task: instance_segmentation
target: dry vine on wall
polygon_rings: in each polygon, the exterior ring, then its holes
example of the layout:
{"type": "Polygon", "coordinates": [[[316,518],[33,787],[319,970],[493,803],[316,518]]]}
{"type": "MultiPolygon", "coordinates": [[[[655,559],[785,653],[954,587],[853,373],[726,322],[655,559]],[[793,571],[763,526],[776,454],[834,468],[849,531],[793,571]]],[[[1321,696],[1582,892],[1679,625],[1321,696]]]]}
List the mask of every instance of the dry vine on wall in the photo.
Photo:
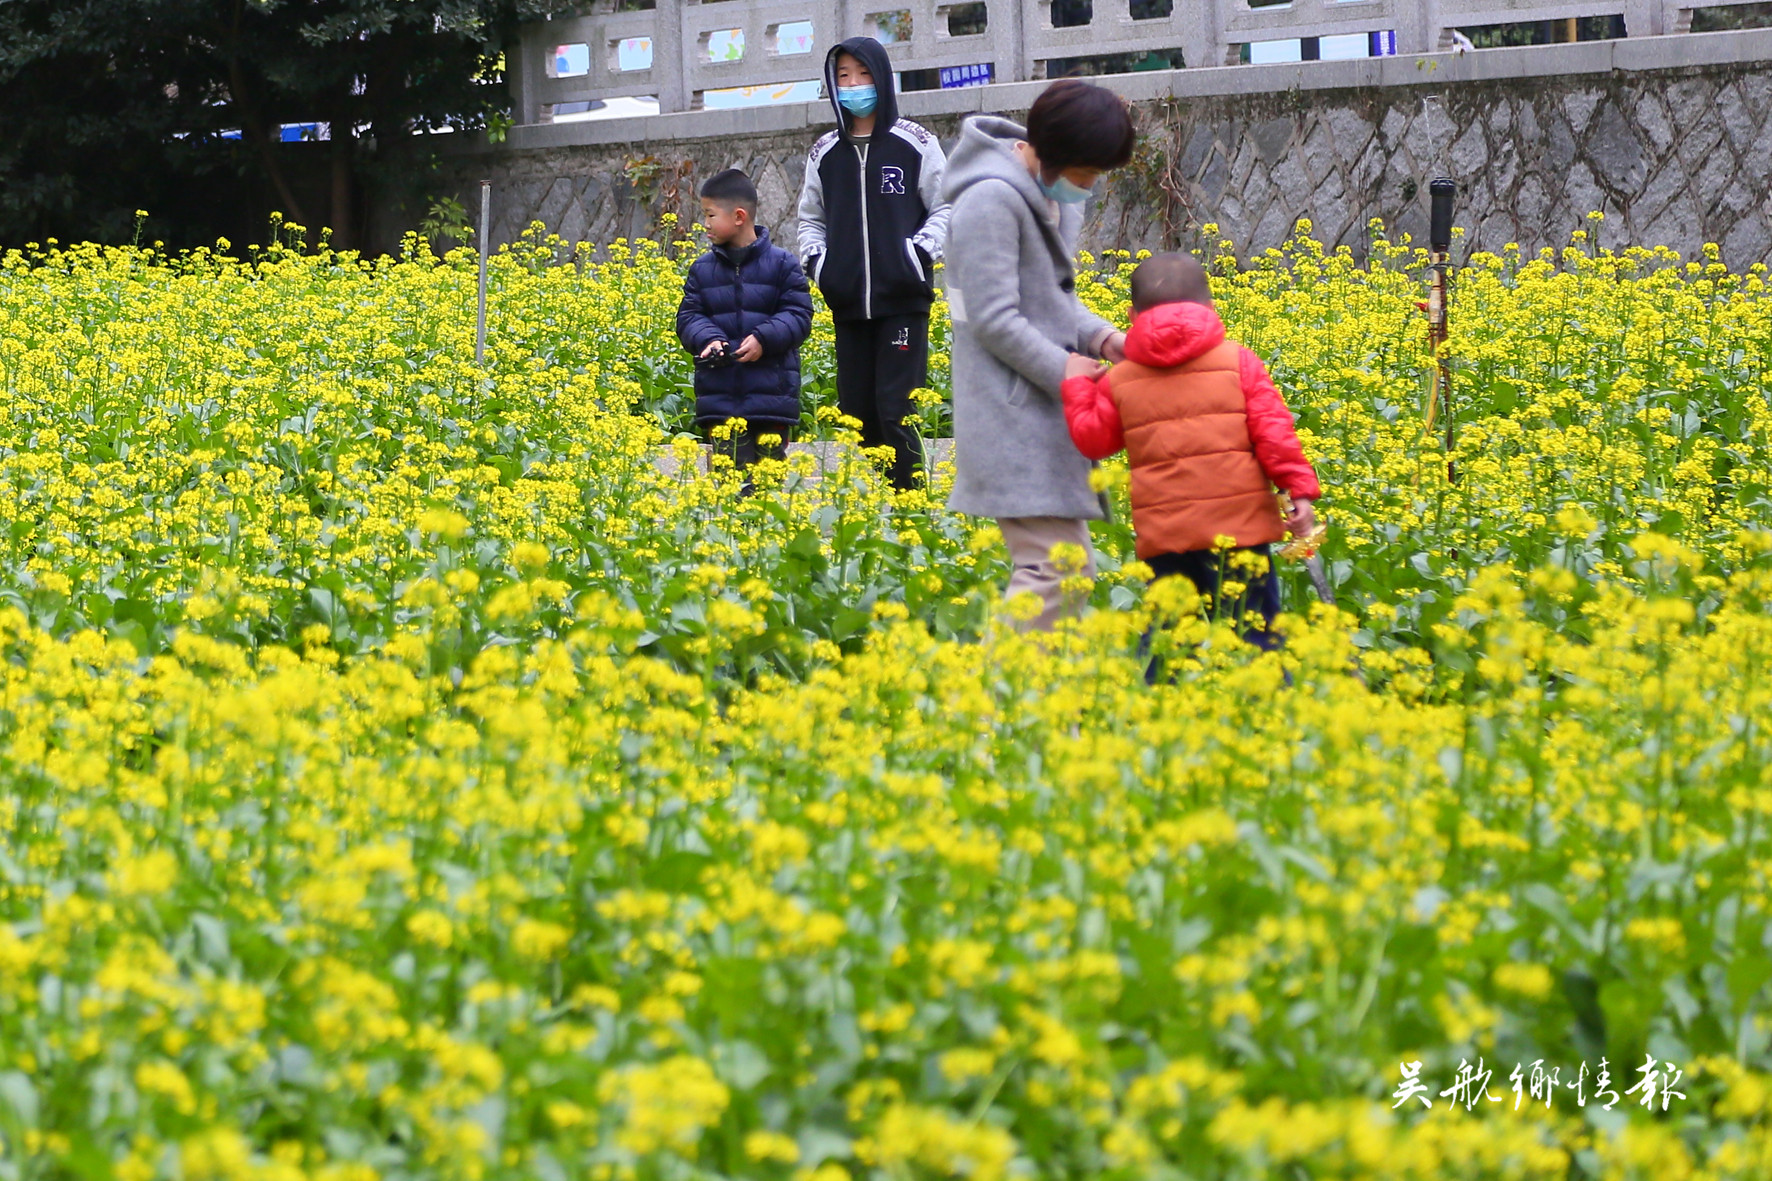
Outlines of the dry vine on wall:
{"type": "Polygon", "coordinates": [[[1150,250],[1171,250],[1200,247],[1199,226],[1213,218],[1199,216],[1178,162],[1182,131],[1180,104],[1172,98],[1149,105],[1138,112],[1139,134],[1132,161],[1114,177],[1114,195],[1119,197],[1118,228],[1113,240],[1134,244],[1147,217],[1159,240],[1139,243],[1150,250]]]}
{"type": "Polygon", "coordinates": [[[685,217],[684,193],[693,189],[694,161],[686,157],[667,163],[653,154],[626,159],[622,170],[637,204],[651,212],[648,236],[662,238],[666,215],[675,215],[677,222],[676,235],[680,235],[689,224],[696,220],[697,212],[692,210],[685,217]]]}

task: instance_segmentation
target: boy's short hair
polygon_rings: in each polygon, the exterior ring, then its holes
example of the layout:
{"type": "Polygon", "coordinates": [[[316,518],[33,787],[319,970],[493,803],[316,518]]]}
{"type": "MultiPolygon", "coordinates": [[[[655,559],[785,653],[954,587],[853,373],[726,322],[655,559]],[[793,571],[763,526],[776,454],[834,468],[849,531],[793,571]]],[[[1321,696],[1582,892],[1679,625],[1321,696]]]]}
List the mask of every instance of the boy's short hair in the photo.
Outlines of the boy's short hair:
{"type": "Polygon", "coordinates": [[[1136,314],[1164,303],[1189,302],[1211,305],[1212,301],[1208,276],[1202,264],[1189,253],[1168,252],[1154,255],[1139,264],[1132,274],[1130,288],[1132,311],[1136,314]]]}
{"type": "Polygon", "coordinates": [[[1105,170],[1121,167],[1130,161],[1136,142],[1136,132],[1126,103],[1109,89],[1073,78],[1055,80],[1033,102],[1026,121],[1027,139],[1043,166],[1059,169],[1081,167],[1105,170]]]}
{"type": "Polygon", "coordinates": [[[736,208],[743,208],[754,221],[759,199],[755,185],[743,170],[732,168],[713,174],[702,183],[699,193],[701,198],[712,200],[736,208]]]}

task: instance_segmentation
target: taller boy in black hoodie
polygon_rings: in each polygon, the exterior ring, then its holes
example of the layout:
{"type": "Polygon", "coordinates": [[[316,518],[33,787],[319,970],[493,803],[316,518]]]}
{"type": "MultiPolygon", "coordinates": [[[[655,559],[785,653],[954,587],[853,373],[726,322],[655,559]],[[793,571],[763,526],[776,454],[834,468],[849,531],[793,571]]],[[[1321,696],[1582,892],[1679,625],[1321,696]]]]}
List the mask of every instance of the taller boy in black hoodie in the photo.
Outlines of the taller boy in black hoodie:
{"type": "Polygon", "coordinates": [[[874,38],[858,37],[841,42],[826,56],[825,86],[837,116],[838,128],[819,139],[810,151],[798,215],[798,246],[804,269],[822,294],[834,318],[839,409],[862,422],[863,445],[895,448],[891,479],[898,489],[914,488],[922,457],[918,434],[903,421],[916,412],[909,393],[927,383],[929,309],[933,300],[933,262],[942,252],[950,208],[940,196],[945,157],[935,136],[918,124],[898,117],[891,62],[884,47],[874,38]]]}

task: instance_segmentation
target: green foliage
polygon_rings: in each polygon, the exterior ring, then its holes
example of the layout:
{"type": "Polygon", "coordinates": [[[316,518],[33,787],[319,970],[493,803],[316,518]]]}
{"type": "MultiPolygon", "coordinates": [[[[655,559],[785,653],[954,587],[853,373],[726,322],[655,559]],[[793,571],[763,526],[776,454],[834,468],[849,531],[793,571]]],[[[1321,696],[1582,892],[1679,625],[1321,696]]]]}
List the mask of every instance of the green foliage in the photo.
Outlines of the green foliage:
{"type": "MultiPolygon", "coordinates": [[[[357,136],[362,128],[384,145],[435,127],[481,128],[506,105],[497,62],[519,19],[546,13],[534,0],[89,0],[76,6],[53,0],[16,0],[0,6],[0,118],[13,133],[0,151],[0,245],[54,237],[124,241],[134,209],[149,208],[168,242],[196,245],[223,236],[244,242],[273,207],[304,224],[333,226],[338,245],[355,245],[365,184],[395,185],[393,173],[357,136]],[[331,145],[281,143],[281,124],[329,123],[331,145]]],[[[403,157],[398,174],[423,173],[403,157]]]]}
{"type": "Polygon", "coordinates": [[[436,245],[443,239],[458,245],[467,243],[475,232],[464,206],[457,198],[445,196],[432,202],[426,214],[417,227],[420,237],[436,245]]]}

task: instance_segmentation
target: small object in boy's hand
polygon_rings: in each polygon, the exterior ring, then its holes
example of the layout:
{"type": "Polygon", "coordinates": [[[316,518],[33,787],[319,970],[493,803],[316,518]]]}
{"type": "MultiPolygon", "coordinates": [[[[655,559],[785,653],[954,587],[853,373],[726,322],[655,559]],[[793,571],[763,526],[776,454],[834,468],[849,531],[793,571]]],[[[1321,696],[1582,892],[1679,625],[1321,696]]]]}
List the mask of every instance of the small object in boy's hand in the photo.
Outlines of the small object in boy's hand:
{"type": "Polygon", "coordinates": [[[696,357],[695,363],[698,368],[712,369],[729,367],[736,362],[727,342],[717,340],[696,357]]]}

